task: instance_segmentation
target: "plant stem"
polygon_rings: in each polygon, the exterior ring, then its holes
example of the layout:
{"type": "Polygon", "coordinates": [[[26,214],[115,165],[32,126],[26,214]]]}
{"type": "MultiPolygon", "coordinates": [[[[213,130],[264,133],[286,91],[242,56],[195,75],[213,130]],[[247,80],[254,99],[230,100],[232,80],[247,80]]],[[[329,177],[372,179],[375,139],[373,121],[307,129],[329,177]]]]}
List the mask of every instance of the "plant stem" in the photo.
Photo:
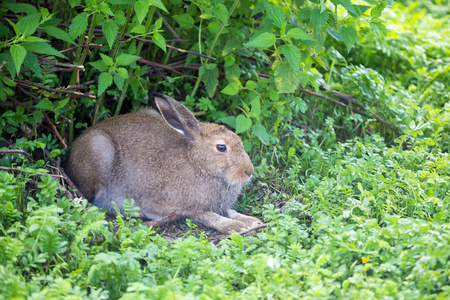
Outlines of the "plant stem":
{"type": "MultiPolygon", "coordinates": [[[[210,56],[211,56],[213,50],[218,38],[221,34],[226,25],[225,24],[221,24],[220,28],[213,41],[209,50],[208,51],[207,55],[210,56]]],[[[195,95],[197,90],[202,79],[202,75],[199,75],[197,79],[196,83],[193,90],[192,89],[191,95],[192,99],[195,95]]],[[[227,19],[227,23],[236,7],[239,2],[239,0],[235,0],[229,12],[227,19]]]]}
{"type": "MultiPolygon", "coordinates": [[[[123,87],[122,92],[117,105],[116,107],[115,114],[113,115],[117,115],[120,113],[121,107],[126,96],[126,94],[131,78],[133,75],[133,69],[130,67],[128,67],[128,77],[123,87]]],[[[150,7],[150,14],[147,20],[147,22],[145,26],[145,32],[147,32],[150,27],[151,26],[155,10],[155,6],[150,7]]],[[[135,55],[139,55],[142,50],[142,48],[144,44],[143,42],[139,42],[136,50],[135,55]]]]}

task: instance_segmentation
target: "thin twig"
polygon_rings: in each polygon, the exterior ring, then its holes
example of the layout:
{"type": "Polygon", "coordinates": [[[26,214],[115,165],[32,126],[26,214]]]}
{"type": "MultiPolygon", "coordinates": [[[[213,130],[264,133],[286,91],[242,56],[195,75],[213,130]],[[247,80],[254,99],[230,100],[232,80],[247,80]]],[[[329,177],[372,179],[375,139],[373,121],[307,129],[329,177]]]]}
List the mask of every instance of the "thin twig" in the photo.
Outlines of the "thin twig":
{"type": "MultiPolygon", "coordinates": [[[[20,169],[12,167],[6,167],[0,166],[0,170],[11,171],[17,172],[21,172],[32,173],[29,171],[20,169]]],[[[65,178],[61,175],[50,174],[42,173],[36,173],[32,175],[42,176],[46,176],[50,175],[51,177],[60,178],[65,178]]]]}
{"type": "Polygon", "coordinates": [[[71,47],[60,51],[58,52],[62,53],[74,50],[79,48],[80,47],[88,47],[86,48],[93,47],[101,47],[104,45],[100,44],[90,43],[86,45],[84,45],[71,47]]]}
{"type": "Polygon", "coordinates": [[[7,62],[5,60],[0,66],[0,70],[4,67],[7,62]]]}
{"type": "Polygon", "coordinates": [[[67,147],[67,146],[56,127],[50,119],[46,113],[43,113],[44,117],[46,121],[50,126],[58,139],[61,142],[65,150],[67,147]]]}
{"type": "Polygon", "coordinates": [[[170,25],[157,9],[156,8],[155,12],[157,16],[163,20],[163,24],[172,35],[175,39],[180,40],[182,39],[180,37],[176,32],[170,25]]]}
{"type": "Polygon", "coordinates": [[[54,65],[56,66],[69,68],[74,69],[84,69],[84,65],[77,65],[65,63],[63,63],[56,61],[52,61],[47,59],[43,57],[39,57],[40,59],[44,61],[44,62],[40,63],[43,65],[54,65]]]}
{"type": "Polygon", "coordinates": [[[27,158],[30,163],[33,163],[33,161],[31,157],[30,157],[28,153],[23,150],[17,149],[10,149],[6,150],[0,150],[0,153],[17,153],[22,154],[27,158]]]}
{"type": "Polygon", "coordinates": [[[51,88],[35,83],[27,81],[16,79],[14,79],[15,82],[20,85],[30,87],[34,86],[35,87],[46,90],[51,92],[67,94],[71,94],[89,98],[96,99],[96,96],[93,95],[88,93],[82,93],[80,92],[63,89],[55,89],[51,88]]]}

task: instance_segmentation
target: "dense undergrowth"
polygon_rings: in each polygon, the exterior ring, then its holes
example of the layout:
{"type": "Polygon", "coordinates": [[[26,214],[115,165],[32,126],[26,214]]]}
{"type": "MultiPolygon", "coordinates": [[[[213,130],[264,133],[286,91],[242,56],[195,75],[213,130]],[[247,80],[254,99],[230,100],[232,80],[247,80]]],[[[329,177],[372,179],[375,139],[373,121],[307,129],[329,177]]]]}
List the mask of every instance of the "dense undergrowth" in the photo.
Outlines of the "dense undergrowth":
{"type": "MultiPolygon", "coordinates": [[[[304,44],[301,67],[303,88],[332,97],[336,91],[350,95],[364,107],[363,114],[355,113],[358,104],[340,106],[305,92],[281,93],[275,79],[258,75],[277,71],[268,64],[274,56],[287,65],[293,63],[286,53],[244,47],[261,21],[256,17],[244,21],[235,15],[224,18],[222,5],[212,11],[208,5],[223,3],[204,1],[184,6],[175,0],[168,3],[149,1],[162,12],[166,4],[177,18],[165,18],[185,40],[194,39],[204,20],[206,44],[215,48],[206,54],[220,57],[224,66],[206,64],[193,54],[180,63],[200,70],[204,78],[197,81],[197,73],[165,73],[167,69],[136,64],[136,53],[141,53],[144,46],[127,40],[126,55],[119,59],[110,36],[84,36],[103,46],[102,54],[116,58],[111,64],[94,49],[92,59],[87,51],[84,58],[91,63],[83,79],[96,78],[78,97],[58,98],[59,92],[36,89],[39,102],[29,101],[25,81],[29,80],[56,89],[60,80],[75,85],[73,70],[34,73],[32,58],[24,58],[22,68],[31,68],[32,72],[19,72],[6,64],[9,73],[1,73],[3,94],[0,118],[3,150],[20,149],[32,156],[28,158],[22,153],[2,153],[0,181],[0,299],[89,299],[450,299],[450,58],[450,23],[446,1],[410,1],[404,0],[383,11],[387,32],[377,36],[371,26],[357,26],[358,38],[349,53],[349,40],[326,38],[321,45],[293,43],[296,48],[304,44]],[[146,90],[173,93],[205,120],[227,123],[241,134],[255,167],[256,178],[236,205],[237,210],[260,217],[268,224],[267,229],[247,238],[234,234],[217,244],[211,243],[203,232],[187,221],[183,238],[169,240],[125,214],[112,223],[105,221],[105,213],[81,200],[67,198],[65,182],[46,174],[57,165],[52,158],[64,160],[66,152],[60,140],[69,143],[75,134],[98,119],[146,104],[146,90]],[[238,45],[221,38],[220,32],[228,28],[227,37],[238,37],[238,45]],[[185,15],[196,16],[200,9],[205,15],[201,23],[185,15]],[[102,85],[101,73],[111,75],[110,85],[102,85]],[[57,124],[60,141],[50,124],[57,124]],[[311,59],[315,50],[323,61],[311,59]],[[242,35],[235,30],[242,24],[242,35]]],[[[162,48],[168,39],[164,27],[153,20],[140,25],[152,32],[153,43],[162,48]]],[[[144,54],[173,69],[181,62],[161,55],[162,51],[153,46],[144,54]]],[[[121,20],[122,14],[115,11],[117,23],[135,22],[134,35],[143,31],[136,20],[121,20]]],[[[76,38],[71,29],[68,36],[54,29],[49,29],[68,44],[76,38]]],[[[289,13],[288,5],[270,2],[285,14],[289,13]]],[[[191,51],[204,53],[197,43],[188,43],[191,51]]],[[[241,14],[251,2],[244,1],[235,9],[241,14]]],[[[80,50],[73,63],[79,64],[84,52],[80,50]]],[[[352,24],[339,9],[335,15],[352,24]]],[[[265,18],[265,33],[273,32],[265,18]]],[[[57,1],[61,6],[80,1],[57,1]]],[[[7,24],[14,33],[11,23],[4,21],[3,36],[7,24]]],[[[304,2],[298,0],[292,8],[300,7],[304,2]]],[[[8,55],[7,51],[0,54],[3,60],[8,55]]],[[[55,64],[40,67],[55,69],[55,64]]],[[[229,10],[233,3],[223,2],[229,10]]]]}

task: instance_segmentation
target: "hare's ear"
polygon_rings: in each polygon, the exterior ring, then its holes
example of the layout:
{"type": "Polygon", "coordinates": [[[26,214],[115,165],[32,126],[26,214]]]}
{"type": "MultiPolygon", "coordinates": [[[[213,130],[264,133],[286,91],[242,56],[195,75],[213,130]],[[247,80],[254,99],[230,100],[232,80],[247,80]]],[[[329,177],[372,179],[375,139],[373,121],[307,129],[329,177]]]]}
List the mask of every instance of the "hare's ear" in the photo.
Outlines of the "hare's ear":
{"type": "Polygon", "coordinates": [[[165,95],[159,94],[155,96],[155,101],[158,108],[162,116],[168,125],[178,132],[182,134],[191,139],[192,139],[195,132],[199,131],[199,121],[195,117],[191,111],[183,105],[179,103],[174,99],[165,95]]]}

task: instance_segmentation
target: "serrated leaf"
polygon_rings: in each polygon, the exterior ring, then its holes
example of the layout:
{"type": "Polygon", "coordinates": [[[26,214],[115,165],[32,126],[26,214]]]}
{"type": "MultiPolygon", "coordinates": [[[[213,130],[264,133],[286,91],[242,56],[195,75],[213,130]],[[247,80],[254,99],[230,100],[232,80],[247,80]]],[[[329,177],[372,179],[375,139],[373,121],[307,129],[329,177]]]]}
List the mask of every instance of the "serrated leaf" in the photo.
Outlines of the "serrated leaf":
{"type": "Polygon", "coordinates": [[[369,24],[371,28],[371,29],[377,36],[386,35],[388,30],[387,29],[385,25],[380,21],[370,21],[369,24]]]}
{"type": "Polygon", "coordinates": [[[252,132],[259,138],[261,142],[265,145],[269,144],[270,140],[270,136],[267,132],[266,128],[261,124],[260,123],[256,123],[252,128],[252,132]]]}
{"type": "Polygon", "coordinates": [[[98,6],[98,10],[102,12],[102,13],[110,16],[114,16],[114,14],[111,10],[108,4],[106,3],[100,3],[98,6]]]}
{"type": "Polygon", "coordinates": [[[148,2],[144,0],[140,0],[134,4],[134,8],[136,15],[138,19],[139,24],[141,24],[147,14],[149,7],[148,2]]]}
{"type": "Polygon", "coordinates": [[[103,60],[101,60],[97,61],[88,63],[93,66],[96,69],[101,72],[103,72],[107,71],[108,68],[103,60]]]}
{"type": "Polygon", "coordinates": [[[344,7],[349,13],[351,16],[355,17],[359,17],[360,15],[358,9],[352,4],[350,0],[332,0],[330,1],[336,5],[340,5],[344,7]]]}
{"type": "Polygon", "coordinates": [[[118,25],[121,26],[125,24],[126,24],[127,19],[125,15],[125,12],[121,10],[117,10],[115,14],[115,20],[118,25]]]}
{"type": "Polygon", "coordinates": [[[74,45],[77,46],[77,45],[74,40],[70,37],[68,33],[65,32],[65,31],[53,26],[46,26],[44,29],[47,34],[58,39],[62,40],[66,42],[74,45]]]}
{"type": "Polygon", "coordinates": [[[167,13],[169,13],[164,5],[161,1],[162,0],[147,0],[149,4],[153,5],[167,13]]]}
{"type": "Polygon", "coordinates": [[[81,0],[69,0],[69,5],[73,8],[79,6],[80,6],[81,2],[81,0]]]}
{"type": "Polygon", "coordinates": [[[69,27],[69,36],[74,40],[79,37],[79,36],[85,32],[88,26],[88,17],[87,13],[81,13],[76,16],[72,21],[70,26],[69,27]]]}
{"type": "Polygon", "coordinates": [[[239,40],[235,39],[231,39],[229,40],[228,40],[224,48],[223,49],[222,55],[227,55],[237,49],[241,47],[241,43],[239,40]]]}
{"type": "Polygon", "coordinates": [[[222,93],[232,96],[236,95],[238,93],[240,89],[240,85],[238,83],[232,82],[233,83],[229,83],[221,92],[222,93]]]}
{"type": "Polygon", "coordinates": [[[283,27],[286,21],[285,15],[283,14],[281,10],[277,8],[272,6],[268,1],[264,0],[264,5],[266,12],[267,16],[273,25],[280,29],[283,27]]]}
{"type": "Polygon", "coordinates": [[[225,117],[221,119],[220,118],[220,122],[224,123],[231,127],[235,129],[236,127],[236,117],[234,116],[228,116],[226,117],[225,117]]]}
{"type": "Polygon", "coordinates": [[[119,75],[120,76],[126,79],[127,77],[128,79],[128,71],[124,68],[117,68],[117,70],[116,70],[119,75]]]}
{"type": "Polygon", "coordinates": [[[26,16],[20,19],[16,24],[17,28],[19,29],[20,33],[28,35],[32,35],[36,30],[39,25],[41,18],[41,13],[34,13],[26,16]]]}
{"type": "Polygon", "coordinates": [[[311,40],[314,40],[314,38],[309,35],[303,28],[296,27],[289,30],[287,33],[288,36],[294,39],[307,41],[311,40]]]}
{"type": "Polygon", "coordinates": [[[299,49],[295,46],[291,44],[286,44],[281,47],[281,51],[291,67],[292,71],[300,71],[301,55],[300,49],[299,49]]]}
{"type": "Polygon", "coordinates": [[[122,53],[116,57],[116,61],[117,65],[121,66],[127,66],[137,61],[140,57],[135,55],[128,54],[122,53]]]}
{"type": "Polygon", "coordinates": [[[376,6],[372,8],[370,14],[371,14],[371,18],[372,20],[380,18],[381,16],[382,11],[385,9],[388,3],[388,0],[384,0],[383,2],[376,6]]]}
{"type": "Polygon", "coordinates": [[[176,15],[172,17],[178,22],[178,23],[181,27],[185,29],[189,29],[193,27],[194,25],[194,20],[191,15],[185,14],[181,14],[183,15],[176,15]]]}
{"type": "Polygon", "coordinates": [[[118,26],[115,20],[111,19],[109,19],[102,25],[102,29],[107,41],[110,48],[111,49],[117,37],[118,31],[118,26]]]}
{"type": "Polygon", "coordinates": [[[24,60],[27,53],[26,49],[23,46],[19,45],[12,45],[10,49],[10,51],[12,58],[14,62],[15,69],[17,73],[18,74],[19,74],[20,68],[24,60]]]}
{"type": "Polygon", "coordinates": [[[256,98],[252,100],[250,104],[251,105],[251,109],[250,114],[251,115],[256,117],[259,118],[261,113],[261,105],[260,101],[259,96],[258,97],[254,97],[256,98]]]}
{"type": "Polygon", "coordinates": [[[341,26],[340,33],[340,35],[347,48],[348,52],[350,51],[356,41],[357,36],[357,32],[355,28],[352,26],[341,26]]]}
{"type": "Polygon", "coordinates": [[[110,74],[104,72],[99,75],[98,84],[98,95],[101,95],[107,88],[111,86],[113,81],[113,76],[110,74]]]}
{"type": "Polygon", "coordinates": [[[118,90],[122,90],[124,85],[125,81],[126,78],[123,77],[118,74],[115,74],[114,77],[114,81],[115,85],[120,89],[118,90]]]}
{"type": "Polygon", "coordinates": [[[264,32],[264,33],[258,35],[251,38],[244,46],[250,48],[266,48],[270,47],[274,45],[276,41],[276,36],[273,34],[268,32],[264,32]]]}
{"type": "Polygon", "coordinates": [[[251,128],[252,124],[252,123],[251,119],[246,117],[243,115],[238,115],[236,118],[236,134],[238,134],[246,131],[251,128]]]}
{"type": "Polygon", "coordinates": [[[42,78],[42,74],[41,67],[38,60],[37,56],[30,51],[27,51],[27,54],[24,60],[23,64],[24,68],[32,70],[34,73],[38,78],[42,78]]]}
{"type": "Polygon", "coordinates": [[[32,5],[30,4],[20,3],[16,3],[18,4],[2,4],[2,6],[3,6],[10,10],[14,13],[24,13],[31,14],[38,13],[37,9],[32,5]]]}
{"type": "Polygon", "coordinates": [[[112,66],[114,64],[113,59],[105,54],[101,53],[99,53],[101,57],[103,62],[104,62],[106,66],[112,66]]]}
{"type": "Polygon", "coordinates": [[[283,62],[277,66],[274,71],[275,75],[275,82],[277,87],[278,93],[294,93],[297,89],[299,85],[300,81],[300,71],[296,72],[292,70],[288,62],[283,62]]]}
{"type": "Polygon", "coordinates": [[[311,19],[314,20],[315,28],[315,30],[320,30],[326,23],[329,17],[328,12],[328,11],[321,12],[320,10],[316,8],[316,9],[313,10],[311,14],[311,19]]]}
{"type": "Polygon", "coordinates": [[[212,10],[213,15],[218,18],[221,23],[225,25],[228,25],[228,11],[227,7],[223,4],[217,4],[212,10]]]}
{"type": "Polygon", "coordinates": [[[166,52],[166,45],[164,37],[162,35],[155,31],[153,34],[152,39],[153,42],[160,48],[165,52],[166,52]]]}
{"type": "Polygon", "coordinates": [[[9,52],[5,52],[0,54],[0,61],[6,61],[6,68],[10,74],[13,79],[17,73],[14,65],[14,60],[13,60],[11,55],[9,52]]]}
{"type": "Polygon", "coordinates": [[[218,79],[219,73],[216,64],[209,64],[204,68],[204,72],[203,77],[207,91],[208,95],[212,98],[214,95],[215,90],[218,83],[218,79]]]}

